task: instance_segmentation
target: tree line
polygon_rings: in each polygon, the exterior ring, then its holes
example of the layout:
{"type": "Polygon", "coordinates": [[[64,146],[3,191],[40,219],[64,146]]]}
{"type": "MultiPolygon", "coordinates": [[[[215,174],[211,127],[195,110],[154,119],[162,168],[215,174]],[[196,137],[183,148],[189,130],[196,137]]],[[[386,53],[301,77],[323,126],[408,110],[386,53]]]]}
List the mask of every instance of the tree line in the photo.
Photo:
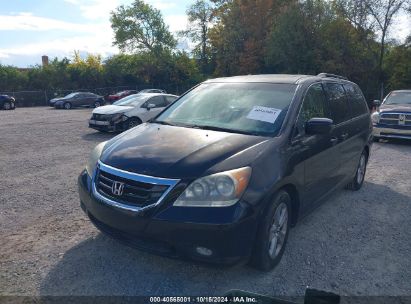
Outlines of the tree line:
{"type": "Polygon", "coordinates": [[[178,93],[207,78],[245,74],[280,73],[317,74],[321,72],[333,73],[345,76],[360,85],[368,100],[377,99],[389,90],[411,88],[411,34],[403,44],[388,38],[396,17],[402,12],[411,12],[411,0],[196,0],[187,8],[188,28],[176,34],[171,33],[164,21],[160,11],[141,0],[135,0],[130,6],[121,5],[111,13],[111,22],[115,37],[113,42],[122,52],[105,59],[97,54],[90,54],[84,58],[76,51],[71,58],[54,59],[46,66],[35,66],[29,69],[18,69],[12,66],[0,65],[0,91],[37,90],[64,90],[147,84],[157,87],[178,88],[178,93]],[[190,52],[182,50],[179,46],[183,40],[193,45],[190,52]]]}

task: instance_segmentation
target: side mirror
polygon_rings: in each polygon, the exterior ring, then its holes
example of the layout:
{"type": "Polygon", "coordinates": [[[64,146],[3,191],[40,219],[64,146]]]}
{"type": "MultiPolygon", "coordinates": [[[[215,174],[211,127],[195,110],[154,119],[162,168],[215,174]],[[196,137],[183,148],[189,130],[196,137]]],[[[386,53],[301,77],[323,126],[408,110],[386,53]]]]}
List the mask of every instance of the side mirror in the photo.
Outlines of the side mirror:
{"type": "Polygon", "coordinates": [[[331,130],[333,125],[333,120],[328,118],[313,118],[306,122],[305,128],[306,134],[313,134],[311,135],[318,134],[326,134],[330,133],[331,130]]]}
{"type": "Polygon", "coordinates": [[[379,100],[375,100],[372,102],[373,106],[378,107],[381,105],[381,101],[379,100]]]}
{"type": "Polygon", "coordinates": [[[150,105],[149,103],[146,107],[148,111],[149,110],[153,108],[155,108],[155,104],[150,103],[150,105]]]}

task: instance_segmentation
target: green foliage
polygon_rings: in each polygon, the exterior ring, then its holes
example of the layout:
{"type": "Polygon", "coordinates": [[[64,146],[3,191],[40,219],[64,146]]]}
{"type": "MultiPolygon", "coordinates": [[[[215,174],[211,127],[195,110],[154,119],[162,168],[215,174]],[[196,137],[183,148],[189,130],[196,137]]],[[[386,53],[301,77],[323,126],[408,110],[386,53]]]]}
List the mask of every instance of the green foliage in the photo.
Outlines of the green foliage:
{"type": "MultiPolygon", "coordinates": [[[[392,48],[387,54],[384,68],[386,75],[388,79],[388,90],[403,89],[411,89],[411,44],[408,43],[397,47],[392,48]]],[[[407,39],[411,40],[411,36],[407,39]]]]}
{"type": "Polygon", "coordinates": [[[0,91],[8,91],[14,88],[21,90],[25,90],[25,85],[27,82],[27,73],[22,72],[15,68],[11,66],[4,66],[0,64],[0,91]]]}
{"type": "Polygon", "coordinates": [[[129,6],[120,6],[112,13],[111,20],[115,35],[115,44],[128,53],[122,53],[103,60],[99,55],[90,54],[84,58],[76,51],[72,58],[54,59],[46,67],[36,66],[30,69],[21,69],[0,65],[0,91],[33,90],[55,90],[89,89],[105,87],[141,85],[164,88],[171,92],[179,93],[208,77],[244,74],[283,73],[316,74],[322,72],[341,74],[359,84],[369,101],[378,98],[381,78],[381,59],[383,59],[383,79],[387,90],[411,88],[411,35],[403,46],[389,43],[381,47],[381,33],[376,20],[366,3],[373,3],[374,14],[379,13],[377,0],[196,0],[187,10],[190,27],[184,34],[197,44],[191,56],[184,52],[176,50],[176,41],[165,24],[160,12],[141,0],[136,0],[129,6]]]}
{"type": "Polygon", "coordinates": [[[120,5],[115,11],[111,13],[111,21],[115,36],[114,44],[119,46],[120,49],[124,51],[143,51],[160,52],[165,49],[172,49],[176,46],[176,42],[173,36],[168,29],[164,22],[160,11],[140,0],[136,0],[129,6],[120,5]]]}

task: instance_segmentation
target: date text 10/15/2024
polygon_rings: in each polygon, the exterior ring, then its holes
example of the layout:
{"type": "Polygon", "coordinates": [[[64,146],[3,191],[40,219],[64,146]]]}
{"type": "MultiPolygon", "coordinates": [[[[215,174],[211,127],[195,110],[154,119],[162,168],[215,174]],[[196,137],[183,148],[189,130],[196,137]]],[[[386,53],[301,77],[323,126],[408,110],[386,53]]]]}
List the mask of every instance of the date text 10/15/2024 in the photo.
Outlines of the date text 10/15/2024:
{"type": "Polygon", "coordinates": [[[254,297],[244,296],[223,296],[219,297],[209,296],[198,296],[194,297],[182,296],[181,297],[177,296],[171,297],[150,297],[150,303],[258,303],[258,299],[254,297]]]}

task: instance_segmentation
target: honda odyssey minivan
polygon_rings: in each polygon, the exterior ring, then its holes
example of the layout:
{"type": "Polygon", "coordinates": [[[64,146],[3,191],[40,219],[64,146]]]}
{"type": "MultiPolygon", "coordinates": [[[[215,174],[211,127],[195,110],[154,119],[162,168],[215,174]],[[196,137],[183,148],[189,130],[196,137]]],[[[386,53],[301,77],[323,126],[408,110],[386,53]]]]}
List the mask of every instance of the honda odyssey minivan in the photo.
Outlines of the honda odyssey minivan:
{"type": "Polygon", "coordinates": [[[78,179],[81,206],[95,226],[103,232],[132,246],[163,255],[219,263],[235,263],[244,259],[261,270],[269,270],[278,264],[283,254],[290,229],[303,216],[312,210],[335,190],[345,187],[354,190],[360,189],[363,183],[372,141],[372,125],[368,108],[360,87],[342,77],[329,74],[320,74],[316,76],[290,75],[264,75],[240,76],[208,80],[190,90],[148,123],[144,123],[100,144],[92,151],[88,163],[78,179]]]}

